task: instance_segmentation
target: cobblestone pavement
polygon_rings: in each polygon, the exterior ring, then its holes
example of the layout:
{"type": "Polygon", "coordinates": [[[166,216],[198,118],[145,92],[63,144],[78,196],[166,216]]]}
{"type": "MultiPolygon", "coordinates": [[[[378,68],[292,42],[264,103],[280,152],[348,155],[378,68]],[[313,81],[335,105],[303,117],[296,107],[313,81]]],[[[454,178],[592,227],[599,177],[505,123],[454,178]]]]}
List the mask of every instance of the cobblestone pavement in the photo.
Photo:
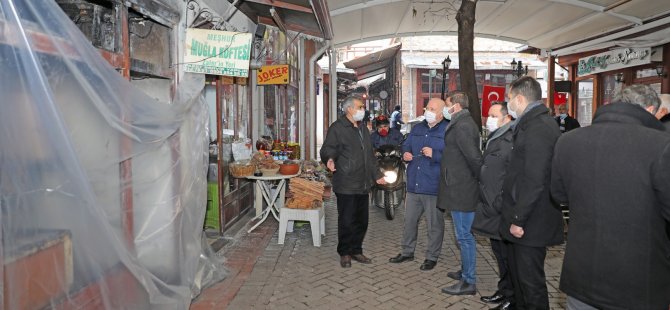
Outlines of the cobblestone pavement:
{"type": "MultiPolygon", "coordinates": [[[[212,309],[435,309],[487,309],[493,306],[480,302],[481,294],[488,295],[495,291],[497,280],[497,266],[488,241],[484,238],[477,238],[477,281],[478,294],[474,296],[452,296],[441,293],[440,289],[453,283],[446,275],[447,271],[460,270],[460,255],[455,243],[452,221],[447,217],[446,230],[443,251],[437,266],[431,271],[420,271],[419,267],[424,258],[426,239],[425,223],[421,222],[414,262],[391,264],[387,260],[401,251],[399,244],[402,235],[404,211],[400,209],[394,221],[386,220],[382,209],[371,207],[369,227],[364,244],[364,254],[374,259],[373,265],[364,265],[353,262],[352,268],[344,269],[339,267],[339,257],[336,251],[337,239],[337,213],[334,198],[325,202],[326,214],[326,236],[322,238],[322,247],[313,247],[308,223],[296,228],[293,233],[287,233],[285,245],[278,245],[276,228],[250,273],[244,276],[237,291],[231,301],[210,304],[212,309]]],[[[558,291],[558,283],[564,250],[563,246],[549,248],[545,266],[551,309],[565,309],[565,295],[558,291]]]]}

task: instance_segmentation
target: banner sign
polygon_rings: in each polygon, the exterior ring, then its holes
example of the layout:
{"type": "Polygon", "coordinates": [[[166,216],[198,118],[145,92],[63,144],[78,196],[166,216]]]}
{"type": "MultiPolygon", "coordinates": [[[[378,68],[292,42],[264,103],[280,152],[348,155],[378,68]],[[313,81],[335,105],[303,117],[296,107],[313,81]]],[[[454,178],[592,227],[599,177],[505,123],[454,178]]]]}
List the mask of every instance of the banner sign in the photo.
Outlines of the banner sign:
{"type": "Polygon", "coordinates": [[[562,105],[567,103],[567,95],[566,93],[554,92],[554,105],[562,105]]]}
{"type": "Polygon", "coordinates": [[[188,72],[241,77],[248,77],[249,73],[249,68],[252,34],[214,30],[190,28],[186,30],[186,44],[184,60],[184,70],[188,72]]]}
{"type": "Polygon", "coordinates": [[[482,107],[481,112],[483,117],[488,117],[488,110],[490,109],[491,103],[498,101],[506,101],[505,95],[505,86],[501,87],[486,85],[484,84],[482,94],[482,107]]]}
{"type": "Polygon", "coordinates": [[[578,76],[582,76],[620,69],[628,67],[637,66],[651,63],[651,48],[624,48],[610,51],[579,59],[578,70],[578,76]]]}
{"type": "Polygon", "coordinates": [[[274,65],[270,66],[263,66],[257,70],[257,85],[266,85],[285,84],[289,84],[289,65],[274,65]]]}

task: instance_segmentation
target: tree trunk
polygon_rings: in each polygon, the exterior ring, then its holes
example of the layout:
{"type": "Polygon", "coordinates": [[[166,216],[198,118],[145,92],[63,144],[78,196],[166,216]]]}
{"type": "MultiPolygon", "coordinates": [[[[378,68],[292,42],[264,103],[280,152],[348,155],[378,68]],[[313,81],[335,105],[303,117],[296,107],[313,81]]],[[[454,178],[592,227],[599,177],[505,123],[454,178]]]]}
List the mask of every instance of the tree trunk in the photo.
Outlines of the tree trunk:
{"type": "Polygon", "coordinates": [[[474,35],[475,13],[477,0],[463,0],[456,16],[458,24],[458,42],[460,79],[462,91],[466,93],[469,99],[469,110],[475,122],[481,131],[482,120],[475,75],[474,58],[474,35]]]}

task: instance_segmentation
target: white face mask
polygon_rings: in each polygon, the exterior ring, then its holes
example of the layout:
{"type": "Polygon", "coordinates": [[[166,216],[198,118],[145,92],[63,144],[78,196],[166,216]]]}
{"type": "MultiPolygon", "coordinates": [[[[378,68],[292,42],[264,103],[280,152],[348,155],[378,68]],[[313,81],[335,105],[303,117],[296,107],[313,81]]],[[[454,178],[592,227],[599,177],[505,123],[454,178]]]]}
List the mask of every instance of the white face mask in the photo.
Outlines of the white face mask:
{"type": "Polygon", "coordinates": [[[450,120],[451,120],[451,116],[452,116],[450,112],[449,113],[450,108],[445,106],[446,107],[444,107],[442,112],[445,119],[450,120]]]}
{"type": "Polygon", "coordinates": [[[426,111],[424,114],[424,116],[427,122],[430,124],[434,123],[436,120],[436,114],[430,111],[426,111]]]}
{"type": "Polygon", "coordinates": [[[365,111],[363,110],[357,110],[355,114],[353,116],[354,121],[358,121],[356,122],[363,120],[363,119],[365,115],[365,111]]]}
{"type": "Polygon", "coordinates": [[[489,117],[487,118],[486,127],[490,133],[498,129],[499,128],[498,123],[498,121],[499,119],[495,117],[489,117]]]}
{"type": "Polygon", "coordinates": [[[508,102],[508,114],[514,118],[514,119],[518,119],[518,116],[516,111],[515,110],[515,109],[517,105],[516,98],[514,98],[508,102]]]}

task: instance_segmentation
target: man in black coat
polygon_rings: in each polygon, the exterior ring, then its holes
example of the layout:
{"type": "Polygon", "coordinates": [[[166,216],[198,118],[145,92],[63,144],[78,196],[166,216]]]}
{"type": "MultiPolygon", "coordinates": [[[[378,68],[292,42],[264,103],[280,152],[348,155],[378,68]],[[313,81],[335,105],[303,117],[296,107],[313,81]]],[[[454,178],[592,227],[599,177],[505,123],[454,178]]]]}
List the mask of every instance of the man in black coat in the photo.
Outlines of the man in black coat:
{"type": "Polygon", "coordinates": [[[558,107],[559,115],[554,118],[559,126],[560,133],[564,133],[569,131],[581,127],[578,121],[572,117],[567,113],[567,104],[563,104],[558,107]]]}
{"type": "Polygon", "coordinates": [[[570,226],[559,288],[568,295],[568,308],[595,309],[670,309],[670,238],[666,232],[666,226],[670,220],[670,137],[661,124],[653,115],[659,102],[653,89],[645,85],[630,85],[615,96],[612,104],[598,108],[591,126],[562,135],[556,146],[552,171],[552,194],[557,201],[570,204],[570,226]]]}
{"type": "Polygon", "coordinates": [[[519,117],[513,126],[514,143],[510,161],[502,190],[503,205],[502,210],[503,215],[500,228],[501,237],[510,242],[508,249],[508,261],[514,289],[514,300],[518,309],[549,309],[548,294],[545,277],[544,264],[547,246],[556,245],[563,243],[563,221],[562,214],[558,207],[553,205],[550,195],[550,175],[554,146],[560,134],[554,119],[548,114],[548,109],[541,103],[541,87],[533,77],[524,76],[511,83],[508,95],[508,107],[510,115],[519,117]]]}
{"type": "Polygon", "coordinates": [[[508,267],[506,246],[501,239],[499,231],[501,219],[502,200],[501,191],[513,145],[512,118],[508,114],[507,104],[503,102],[493,103],[489,110],[486,126],[489,132],[489,136],[483,156],[483,164],[480,171],[480,181],[479,185],[481,196],[475,212],[475,217],[472,228],[473,232],[490,238],[491,247],[497,261],[499,269],[499,279],[496,292],[489,296],[482,296],[481,300],[488,303],[498,303],[499,305],[492,309],[510,309],[513,302],[514,291],[508,267]]]}
{"type": "Polygon", "coordinates": [[[448,97],[443,113],[445,118],[451,120],[445,132],[445,146],[442,156],[440,168],[441,170],[437,206],[440,210],[450,210],[452,217],[457,241],[460,246],[461,258],[461,272],[459,282],[451,286],[443,288],[442,292],[453,295],[476,295],[476,278],[475,274],[476,260],[476,243],[471,231],[475,208],[479,200],[479,194],[478,177],[481,166],[480,138],[479,129],[468,110],[469,102],[467,95],[462,92],[455,92],[448,97]]]}
{"type": "Polygon", "coordinates": [[[368,227],[368,194],[375,181],[379,184],[384,184],[383,174],[379,169],[373,153],[369,130],[362,124],[365,112],[362,98],[353,96],[346,99],[343,104],[343,109],[346,114],[330,125],[326,138],[320,152],[321,159],[333,173],[332,186],[337,198],[338,218],[338,253],[341,257],[340,261],[341,267],[346,268],[351,267],[351,260],[368,264],[373,261],[362,254],[362,244],[368,227]]]}

